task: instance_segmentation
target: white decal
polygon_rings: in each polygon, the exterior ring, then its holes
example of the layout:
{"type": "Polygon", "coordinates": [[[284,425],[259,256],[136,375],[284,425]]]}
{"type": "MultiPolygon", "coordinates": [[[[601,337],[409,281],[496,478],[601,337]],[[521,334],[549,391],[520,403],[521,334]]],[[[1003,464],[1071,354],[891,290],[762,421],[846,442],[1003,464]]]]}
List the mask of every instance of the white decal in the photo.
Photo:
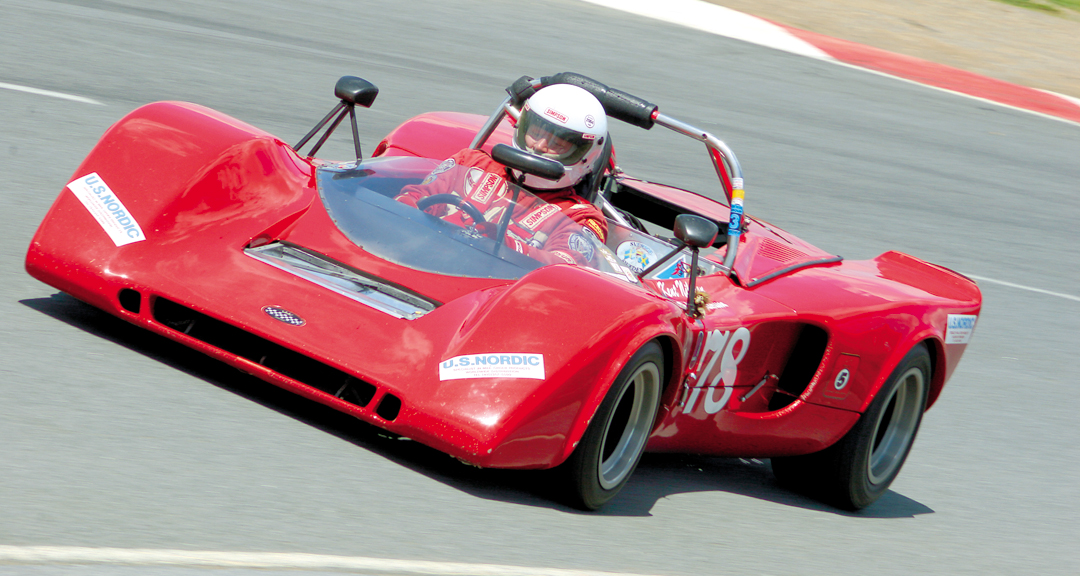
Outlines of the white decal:
{"type": "Polygon", "coordinates": [[[674,262],[668,266],[662,271],[656,274],[654,278],[661,279],[687,278],[689,275],[690,267],[690,263],[685,255],[681,256],[674,262]]]}
{"type": "Polygon", "coordinates": [[[731,184],[733,189],[744,189],[744,178],[731,178],[731,184]]]}
{"type": "Polygon", "coordinates": [[[947,328],[945,338],[945,344],[966,344],[970,341],[977,319],[977,315],[965,315],[949,314],[947,320],[947,328]]]}
{"type": "Polygon", "coordinates": [[[726,406],[733,392],[732,388],[738,375],[738,366],[748,351],[750,340],[750,333],[747,328],[741,327],[733,331],[723,332],[717,329],[709,333],[693,372],[699,375],[699,382],[706,382],[705,386],[694,386],[682,412],[690,414],[694,410],[702,390],[706,392],[703,405],[707,414],[715,414],[726,406]],[[721,397],[717,400],[716,393],[721,390],[721,397]]]}
{"type": "Polygon", "coordinates": [[[136,220],[130,214],[124,205],[103,180],[95,172],[68,184],[67,188],[71,190],[109,236],[117,247],[147,239],[136,220]]]}
{"type": "Polygon", "coordinates": [[[521,225],[530,230],[534,231],[547,219],[553,215],[561,212],[557,205],[550,204],[546,204],[541,207],[533,211],[520,221],[521,225]]]}
{"type": "Polygon", "coordinates": [[[568,121],[568,117],[560,112],[553,109],[549,108],[545,110],[545,115],[546,115],[558,121],[563,124],[566,124],[568,121]]]}
{"type": "Polygon", "coordinates": [[[484,204],[488,203],[492,196],[501,186],[505,186],[505,181],[498,175],[491,173],[486,173],[481,181],[474,186],[468,195],[476,202],[484,204]]]}
{"type": "Polygon", "coordinates": [[[473,190],[477,184],[486,173],[482,169],[473,167],[468,170],[463,177],[463,188],[462,190],[465,196],[468,196],[469,191],[473,190]]]}
{"type": "Polygon", "coordinates": [[[706,310],[713,310],[725,308],[729,306],[722,302],[711,302],[706,305],[706,310]]]}
{"type": "Polygon", "coordinates": [[[443,173],[455,167],[456,163],[453,157],[445,160],[436,167],[421,183],[422,186],[430,183],[436,179],[438,175],[443,173]]]}
{"type": "Polygon", "coordinates": [[[617,254],[620,259],[635,272],[640,273],[646,269],[655,259],[656,255],[652,248],[643,243],[635,241],[627,241],[620,244],[617,249],[617,254]]]}
{"type": "Polygon", "coordinates": [[[834,388],[837,390],[842,390],[847,384],[849,380],[850,376],[850,372],[846,367],[837,374],[834,380],[834,388]]]}
{"type": "Polygon", "coordinates": [[[567,263],[572,265],[576,265],[577,261],[570,255],[562,251],[557,250],[553,250],[549,253],[561,259],[567,263]]]}
{"type": "Polygon", "coordinates": [[[435,168],[431,174],[437,175],[445,172],[453,168],[457,164],[453,158],[448,158],[441,163],[435,168]]]}
{"type": "Polygon", "coordinates": [[[659,291],[665,296],[672,299],[679,299],[684,300],[688,298],[689,294],[689,285],[687,279],[674,279],[670,280],[657,280],[655,284],[659,291]]]}
{"type": "Polygon", "coordinates": [[[470,378],[516,378],[545,379],[544,359],[542,354],[505,353],[493,353],[489,354],[476,354],[459,356],[445,360],[439,365],[439,376],[441,381],[470,378]]]}

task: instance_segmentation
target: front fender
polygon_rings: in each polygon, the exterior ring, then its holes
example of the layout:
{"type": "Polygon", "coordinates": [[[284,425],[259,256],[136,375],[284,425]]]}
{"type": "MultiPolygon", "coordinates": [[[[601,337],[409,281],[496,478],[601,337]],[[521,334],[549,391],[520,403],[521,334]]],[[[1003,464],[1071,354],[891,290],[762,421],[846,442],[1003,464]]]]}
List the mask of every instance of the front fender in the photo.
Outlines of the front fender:
{"type": "Polygon", "coordinates": [[[557,465],[569,457],[618,372],[637,349],[653,338],[674,336],[682,314],[678,307],[637,287],[588,269],[563,265],[539,268],[494,297],[463,322],[442,356],[442,361],[469,354],[541,354],[546,378],[483,378],[442,380],[417,409],[444,425],[448,424],[469,436],[471,448],[459,457],[483,467],[544,468],[557,465]]]}
{"type": "Polygon", "coordinates": [[[26,270],[42,281],[72,292],[78,298],[108,310],[112,302],[100,294],[109,288],[93,270],[132,268],[150,271],[161,263],[160,248],[169,247],[175,257],[190,250],[194,239],[213,236],[227,245],[243,246],[266,227],[266,223],[290,222],[310,206],[315,194],[312,165],[275,137],[230,117],[198,105],[178,102],[158,102],[137,108],[109,128],[77,170],[73,179],[88,177],[109,187],[102,200],[138,224],[146,239],[120,246],[70,189],[63,189],[35,234],[27,253],[26,270]]]}

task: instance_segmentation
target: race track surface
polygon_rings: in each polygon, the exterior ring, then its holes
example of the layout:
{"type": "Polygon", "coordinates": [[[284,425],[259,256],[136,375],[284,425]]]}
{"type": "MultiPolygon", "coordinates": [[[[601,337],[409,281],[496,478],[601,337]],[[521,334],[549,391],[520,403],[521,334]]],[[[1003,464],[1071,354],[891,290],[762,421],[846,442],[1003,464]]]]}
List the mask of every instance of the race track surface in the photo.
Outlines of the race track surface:
{"type": "MultiPolygon", "coordinates": [[[[0,4],[0,196],[0,319],[0,574],[262,574],[251,561],[228,568],[134,563],[69,564],[57,555],[15,564],[16,552],[38,546],[306,554],[650,574],[1074,574],[1080,500],[1075,364],[1080,341],[1079,126],[572,0],[415,2],[267,1],[7,0],[0,4]],[[405,118],[431,109],[490,113],[514,78],[567,70],[580,72],[659,104],[663,111],[719,135],[736,151],[746,173],[747,211],[851,260],[896,248],[979,278],[986,302],[972,344],[938,404],[928,413],[910,459],[889,493],[861,514],[844,513],[778,488],[765,461],[648,455],[621,496],[597,514],[574,512],[552,501],[534,475],[474,469],[415,443],[385,439],[357,421],[294,397],[82,304],[25,275],[22,258],[34,230],[85,154],[109,125],[140,104],[167,99],[200,102],[295,142],[333,106],[332,85],[341,74],[364,76],[382,89],[373,108],[359,114],[366,151],[405,118]]],[[[719,193],[702,147],[670,134],[618,125],[612,130],[621,166],[630,173],[706,193],[719,193]]],[[[276,565],[289,573],[333,572],[333,565],[276,565]]],[[[352,146],[344,132],[327,153],[347,159],[352,146]]],[[[401,573],[402,564],[383,564],[368,573],[401,573]]]]}

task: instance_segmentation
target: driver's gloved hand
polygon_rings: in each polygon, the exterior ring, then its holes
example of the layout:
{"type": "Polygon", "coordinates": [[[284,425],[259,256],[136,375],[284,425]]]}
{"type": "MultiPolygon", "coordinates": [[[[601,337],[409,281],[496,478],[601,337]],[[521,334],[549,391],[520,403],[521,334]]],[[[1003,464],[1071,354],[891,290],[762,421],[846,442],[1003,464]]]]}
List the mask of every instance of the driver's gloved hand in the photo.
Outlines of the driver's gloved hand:
{"type": "Polygon", "coordinates": [[[414,208],[417,208],[417,199],[409,194],[401,194],[394,198],[398,202],[405,204],[414,208]]]}

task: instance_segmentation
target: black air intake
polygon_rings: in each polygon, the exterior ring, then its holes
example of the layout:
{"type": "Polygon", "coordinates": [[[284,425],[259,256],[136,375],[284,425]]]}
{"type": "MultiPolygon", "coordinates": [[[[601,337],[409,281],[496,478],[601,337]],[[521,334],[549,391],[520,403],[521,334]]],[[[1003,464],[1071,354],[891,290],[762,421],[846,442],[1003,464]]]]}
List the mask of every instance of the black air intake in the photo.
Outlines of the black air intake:
{"type": "Polygon", "coordinates": [[[282,375],[325,392],[360,407],[366,406],[373,398],[377,390],[375,386],[328,365],[221,321],[161,297],[156,297],[153,304],[153,318],[164,326],[261,365],[282,375]]]}

